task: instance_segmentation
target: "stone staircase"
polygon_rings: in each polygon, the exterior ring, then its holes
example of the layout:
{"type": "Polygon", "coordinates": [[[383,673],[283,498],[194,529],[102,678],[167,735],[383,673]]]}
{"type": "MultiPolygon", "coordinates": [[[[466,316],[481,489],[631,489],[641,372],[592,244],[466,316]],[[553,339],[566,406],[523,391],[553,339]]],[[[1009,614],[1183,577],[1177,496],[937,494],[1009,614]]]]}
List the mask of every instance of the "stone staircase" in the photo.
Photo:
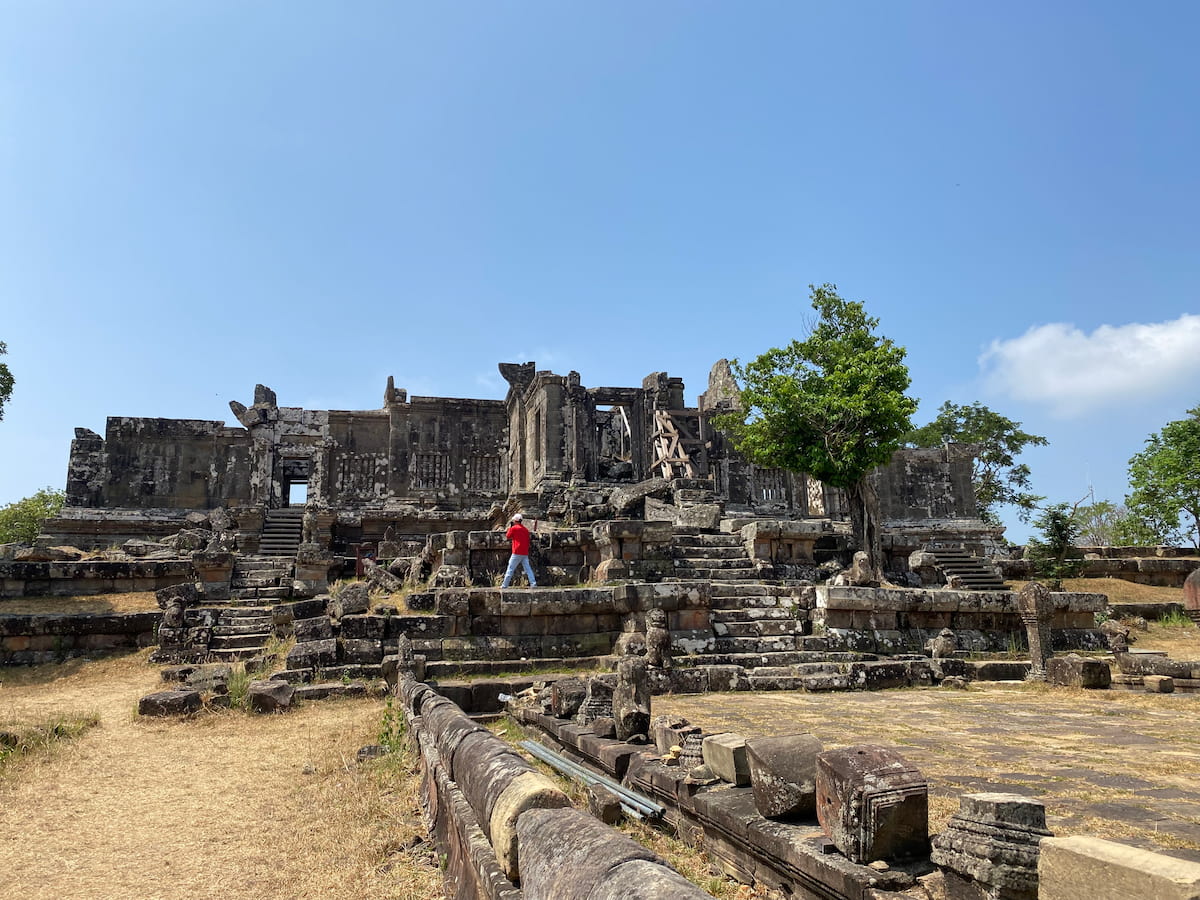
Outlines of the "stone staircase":
{"type": "Polygon", "coordinates": [[[674,576],[681,580],[711,580],[730,581],[753,580],[758,577],[753,562],[749,559],[740,536],[732,534],[707,532],[692,528],[676,527],[673,545],[675,557],[674,562],[674,576]]]}
{"type": "Polygon", "coordinates": [[[948,580],[952,575],[960,578],[963,589],[983,591],[1002,591],[1007,590],[1005,583],[992,566],[983,560],[970,554],[964,549],[959,547],[931,545],[927,551],[934,555],[940,568],[948,580]]]}
{"type": "Polygon", "coordinates": [[[212,636],[209,646],[209,656],[213,661],[232,662],[246,659],[262,654],[273,633],[273,619],[270,607],[247,606],[222,609],[212,629],[212,636]]]}
{"type": "Polygon", "coordinates": [[[279,556],[294,557],[302,540],[304,508],[298,506],[271,509],[267,510],[259,547],[259,554],[265,556],[279,556]]]}
{"type": "Polygon", "coordinates": [[[290,597],[293,568],[292,560],[276,557],[241,555],[236,556],[231,582],[231,603],[236,606],[256,606],[263,600],[283,600],[290,597]]]}
{"type": "Polygon", "coordinates": [[[805,611],[796,609],[792,587],[766,582],[739,581],[711,583],[711,620],[714,636],[712,648],[697,655],[695,663],[701,665],[737,665],[744,669],[750,690],[844,690],[850,687],[851,665],[880,660],[876,654],[828,651],[825,638],[804,633],[810,629],[805,611]]]}

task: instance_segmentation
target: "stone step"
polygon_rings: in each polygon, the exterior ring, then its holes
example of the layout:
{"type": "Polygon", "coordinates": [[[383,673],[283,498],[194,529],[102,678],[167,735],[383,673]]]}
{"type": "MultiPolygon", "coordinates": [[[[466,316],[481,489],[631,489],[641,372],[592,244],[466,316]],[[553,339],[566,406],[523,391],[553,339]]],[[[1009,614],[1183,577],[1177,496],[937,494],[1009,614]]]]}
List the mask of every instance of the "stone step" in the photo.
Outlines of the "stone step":
{"type": "Polygon", "coordinates": [[[676,569],[687,569],[691,568],[702,569],[722,570],[753,569],[753,563],[743,554],[740,558],[720,559],[713,559],[690,557],[675,559],[674,564],[676,569]]]}
{"type": "MultiPolygon", "coordinates": [[[[267,587],[236,589],[231,589],[231,598],[254,601],[265,599],[284,599],[290,597],[290,587],[267,587]]],[[[245,602],[231,605],[245,606],[245,602]]]]}
{"type": "MultiPolygon", "coordinates": [[[[820,666],[837,665],[845,663],[874,661],[880,659],[876,654],[806,650],[790,650],[792,651],[736,652],[714,652],[696,656],[696,664],[731,665],[739,665],[747,669],[752,669],[763,666],[793,668],[799,666],[816,665],[820,666]]],[[[797,643],[802,643],[812,638],[796,638],[797,643]]]]}
{"type": "Polygon", "coordinates": [[[681,581],[711,581],[715,577],[727,580],[743,580],[752,581],[757,579],[757,573],[754,569],[742,570],[721,570],[677,569],[672,580],[681,581]]]}
{"type": "Polygon", "coordinates": [[[684,547],[676,547],[673,554],[676,558],[699,559],[748,559],[744,547],[716,547],[706,548],[684,547]]]}
{"type": "Polygon", "coordinates": [[[795,637],[791,635],[785,636],[755,637],[716,637],[714,644],[714,651],[718,653],[767,653],[792,651],[796,650],[795,637]]]}
{"type": "Polygon", "coordinates": [[[677,547],[694,548],[740,548],[744,549],[743,539],[738,535],[715,533],[705,533],[694,535],[681,535],[677,532],[673,540],[673,545],[677,547]]]}
{"type": "Polygon", "coordinates": [[[241,635],[218,635],[215,629],[209,646],[211,650],[218,649],[239,649],[252,648],[257,651],[262,649],[271,636],[270,632],[241,635]]]}
{"type": "Polygon", "coordinates": [[[778,590],[777,586],[760,583],[747,584],[743,583],[725,583],[714,581],[710,589],[710,597],[741,597],[756,596],[772,594],[778,590]]]}
{"type": "Polygon", "coordinates": [[[226,621],[219,619],[217,624],[213,626],[212,634],[225,636],[270,634],[273,628],[273,622],[271,618],[254,617],[253,619],[226,621]]]}
{"type": "MultiPolygon", "coordinates": [[[[327,667],[321,670],[323,679],[332,679],[340,684],[343,678],[351,680],[375,679],[382,677],[382,668],[378,665],[355,665],[335,666],[327,667]]],[[[312,669],[300,669],[298,670],[286,670],[272,674],[269,679],[296,684],[306,683],[312,678],[312,669]]]]}
{"type": "Polygon", "coordinates": [[[235,573],[230,582],[232,587],[240,588],[269,587],[279,586],[281,575],[276,572],[264,571],[240,575],[235,573]]]}
{"type": "Polygon", "coordinates": [[[801,633],[806,623],[790,618],[774,620],[754,621],[712,622],[713,632],[719,637],[770,637],[795,635],[801,633]]]}
{"type": "Polygon", "coordinates": [[[236,610],[222,610],[222,616],[228,615],[232,619],[241,619],[250,618],[256,616],[261,616],[269,618],[272,614],[272,606],[259,606],[250,607],[244,606],[236,610]]]}
{"type": "Polygon", "coordinates": [[[779,596],[774,595],[752,595],[737,597],[710,597],[710,608],[714,610],[731,611],[750,609],[776,608],[781,605],[779,596]]]}
{"type": "Polygon", "coordinates": [[[212,662],[232,662],[248,660],[261,655],[263,646],[227,648],[215,648],[210,646],[208,656],[212,662]]]}
{"type": "Polygon", "coordinates": [[[737,622],[750,622],[785,619],[792,620],[796,618],[792,607],[778,606],[763,606],[759,607],[741,607],[726,609],[711,609],[710,618],[712,622],[732,623],[737,622]]]}

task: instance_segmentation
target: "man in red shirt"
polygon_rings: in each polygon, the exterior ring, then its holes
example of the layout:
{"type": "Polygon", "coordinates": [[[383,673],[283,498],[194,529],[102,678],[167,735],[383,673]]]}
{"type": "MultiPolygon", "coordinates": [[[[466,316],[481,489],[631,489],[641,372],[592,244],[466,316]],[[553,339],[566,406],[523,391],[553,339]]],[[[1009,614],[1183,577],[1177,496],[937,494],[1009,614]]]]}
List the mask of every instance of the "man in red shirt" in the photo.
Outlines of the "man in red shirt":
{"type": "Polygon", "coordinates": [[[512,517],[511,522],[506,532],[506,538],[512,542],[512,552],[501,588],[508,588],[519,565],[523,566],[528,579],[530,587],[536,587],[536,581],[534,573],[529,561],[529,555],[531,535],[522,523],[523,516],[519,512],[512,517]]]}

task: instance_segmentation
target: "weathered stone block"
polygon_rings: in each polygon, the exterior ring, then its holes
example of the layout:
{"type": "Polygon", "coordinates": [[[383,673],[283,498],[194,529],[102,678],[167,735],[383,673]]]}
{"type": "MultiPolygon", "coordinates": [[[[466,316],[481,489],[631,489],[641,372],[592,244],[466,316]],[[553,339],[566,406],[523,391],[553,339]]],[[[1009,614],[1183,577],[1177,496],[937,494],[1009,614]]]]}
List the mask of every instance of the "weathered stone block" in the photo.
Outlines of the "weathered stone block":
{"type": "Polygon", "coordinates": [[[251,682],[247,691],[247,706],[255,712],[262,713],[282,712],[290,708],[295,692],[295,687],[291,684],[283,681],[268,680],[251,682]]]}
{"type": "Polygon", "coordinates": [[[1046,676],[1049,683],[1064,686],[1080,687],[1090,689],[1105,689],[1111,686],[1111,671],[1107,663],[1097,659],[1086,658],[1073,654],[1065,657],[1060,656],[1050,657],[1046,662],[1046,676]]]}
{"type": "Polygon", "coordinates": [[[751,784],[750,766],[745,739],[739,734],[727,732],[705,737],[702,744],[703,761],[716,775],[726,781],[739,786],[747,786],[751,784]]]}
{"type": "Polygon", "coordinates": [[[525,900],[587,900],[595,888],[606,880],[613,869],[634,860],[658,863],[658,856],[579,810],[564,808],[548,810],[530,810],[517,821],[522,889],[525,900]]]}
{"type": "Polygon", "coordinates": [[[286,669],[303,669],[334,666],[337,661],[337,644],[335,639],[324,639],[309,642],[297,643],[288,653],[286,659],[286,669]]]}
{"type": "Polygon", "coordinates": [[[298,643],[305,643],[333,638],[332,620],[327,616],[320,616],[315,618],[297,620],[293,622],[293,632],[298,643]]]}
{"type": "Polygon", "coordinates": [[[571,807],[570,799],[548,777],[537,771],[526,771],[514,778],[496,799],[491,815],[489,833],[496,857],[507,876],[514,881],[520,879],[517,824],[521,816],[533,809],[548,809],[571,807]]]}
{"type": "Polygon", "coordinates": [[[552,687],[552,707],[553,713],[557,718],[568,719],[572,718],[576,715],[586,696],[586,686],[582,679],[576,678],[565,678],[555,681],[552,687]]]}
{"type": "Polygon", "coordinates": [[[201,697],[199,691],[184,689],[156,692],[145,696],[140,699],[138,709],[139,715],[150,716],[163,716],[186,715],[196,711],[201,707],[201,697]]]}
{"type": "Polygon", "coordinates": [[[1146,692],[1155,693],[1173,693],[1175,689],[1174,679],[1170,676],[1156,675],[1147,675],[1143,677],[1143,684],[1146,692]]]}
{"type": "Polygon", "coordinates": [[[1200,864],[1092,837],[1072,836],[1042,840],[1038,869],[1039,885],[1038,900],[1130,900],[1137,898],[1160,900],[1197,900],[1200,896],[1200,864]]]}
{"type": "Polygon", "coordinates": [[[816,758],[822,750],[821,741],[813,735],[806,734],[758,738],[745,742],[756,809],[764,816],[770,818],[814,818],[816,811],[816,758]]]}
{"type": "Polygon", "coordinates": [[[927,782],[918,770],[893,749],[873,745],[859,745],[822,752],[818,757],[817,788],[817,818],[836,847],[852,861],[864,864],[877,860],[904,860],[925,856],[929,847],[927,782]]]}
{"type": "Polygon", "coordinates": [[[980,887],[980,894],[1000,900],[1036,900],[1038,893],[1038,865],[1039,843],[1051,833],[1046,829],[1045,808],[1041,802],[1020,795],[999,793],[964,794],[960,800],[960,810],[951,820],[946,830],[933,838],[931,858],[935,863],[980,887]]]}

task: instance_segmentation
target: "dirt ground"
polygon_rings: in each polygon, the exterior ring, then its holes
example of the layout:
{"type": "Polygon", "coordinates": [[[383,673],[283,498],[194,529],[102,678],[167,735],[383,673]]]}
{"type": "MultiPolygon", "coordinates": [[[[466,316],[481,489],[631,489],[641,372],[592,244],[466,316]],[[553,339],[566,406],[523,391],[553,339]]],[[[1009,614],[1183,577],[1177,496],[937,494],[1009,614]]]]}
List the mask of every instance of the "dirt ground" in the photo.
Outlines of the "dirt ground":
{"type": "Polygon", "coordinates": [[[0,726],[64,714],[98,712],[101,724],[45,757],[24,760],[0,772],[0,897],[24,898],[282,898],[439,897],[442,882],[432,853],[415,836],[423,833],[411,791],[355,766],[357,747],[375,741],[384,707],[378,699],[309,703],[284,716],[254,716],[234,710],[206,713],[187,720],[146,720],[135,715],[138,697],[162,687],[157,669],[140,654],[123,658],[0,671],[0,726]]]}
{"type": "Polygon", "coordinates": [[[732,695],[722,703],[701,695],[654,698],[654,712],[681,714],[710,733],[732,729],[748,737],[810,732],[830,747],[869,743],[892,746],[920,768],[930,782],[930,832],[942,830],[964,792],[1009,791],[1044,801],[1050,830],[1059,835],[1082,834],[1105,837],[1200,862],[1200,695],[1153,695],[1019,685],[959,691],[932,689],[828,694],[774,693],[732,695]]]}

